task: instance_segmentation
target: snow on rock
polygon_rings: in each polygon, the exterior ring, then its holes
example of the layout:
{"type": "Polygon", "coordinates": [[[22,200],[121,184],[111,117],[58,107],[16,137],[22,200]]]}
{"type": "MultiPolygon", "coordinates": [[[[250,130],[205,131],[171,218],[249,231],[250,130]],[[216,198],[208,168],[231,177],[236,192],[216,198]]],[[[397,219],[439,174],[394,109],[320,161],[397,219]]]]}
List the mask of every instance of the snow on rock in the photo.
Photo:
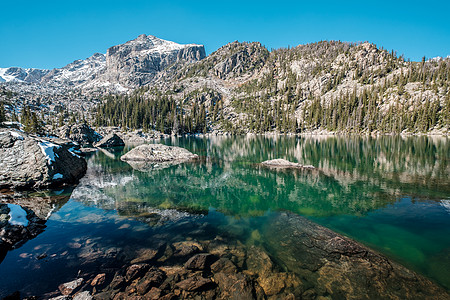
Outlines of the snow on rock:
{"type": "Polygon", "coordinates": [[[17,225],[28,226],[28,221],[26,217],[27,215],[26,211],[20,206],[19,205],[11,204],[7,204],[8,208],[10,209],[9,216],[10,216],[9,223],[12,225],[17,225]]]}
{"type": "Polygon", "coordinates": [[[59,148],[60,146],[55,144],[48,141],[41,140],[41,141],[39,144],[43,154],[47,157],[48,163],[50,166],[55,160],[55,155],[57,158],[57,154],[54,151],[54,147],[59,148]]]}
{"type": "Polygon", "coordinates": [[[12,136],[18,138],[16,139],[22,140],[24,139],[22,135],[21,135],[15,131],[9,131],[12,136]]]}
{"type": "Polygon", "coordinates": [[[63,175],[59,173],[55,173],[57,174],[54,174],[53,179],[54,180],[63,178],[63,175]]]}

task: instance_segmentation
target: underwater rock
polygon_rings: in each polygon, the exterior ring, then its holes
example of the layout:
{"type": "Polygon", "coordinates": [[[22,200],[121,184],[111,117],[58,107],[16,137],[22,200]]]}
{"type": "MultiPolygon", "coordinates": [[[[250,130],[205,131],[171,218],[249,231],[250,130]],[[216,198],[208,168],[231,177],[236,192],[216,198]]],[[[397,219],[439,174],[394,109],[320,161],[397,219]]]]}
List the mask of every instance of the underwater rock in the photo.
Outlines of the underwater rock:
{"type": "MultiPolygon", "coordinates": [[[[218,273],[214,275],[215,282],[219,285],[220,293],[218,299],[248,300],[255,299],[254,295],[256,294],[254,284],[250,277],[244,274],[239,273],[237,274],[218,273]]],[[[255,297],[258,299],[264,299],[264,297],[255,297]]]]}
{"type": "Polygon", "coordinates": [[[188,260],[185,264],[185,268],[192,270],[204,270],[202,271],[209,269],[210,265],[217,259],[214,256],[208,253],[201,253],[195,255],[188,260]]]}
{"type": "Polygon", "coordinates": [[[204,278],[200,276],[193,276],[180,282],[176,284],[176,286],[184,290],[189,291],[199,291],[213,288],[214,287],[214,283],[211,279],[207,278],[204,278]]]}
{"type": "Polygon", "coordinates": [[[165,273],[159,269],[153,267],[149,269],[149,270],[142,279],[138,282],[136,286],[136,290],[139,295],[143,295],[153,287],[159,287],[166,277],[165,273]]]}
{"type": "Polygon", "coordinates": [[[265,225],[266,235],[272,237],[265,241],[269,251],[278,259],[279,263],[291,271],[300,275],[305,286],[311,286],[316,296],[330,296],[334,298],[359,299],[448,299],[449,295],[445,290],[423,277],[390,260],[374,251],[352,240],[297,215],[283,212],[265,225]]]}

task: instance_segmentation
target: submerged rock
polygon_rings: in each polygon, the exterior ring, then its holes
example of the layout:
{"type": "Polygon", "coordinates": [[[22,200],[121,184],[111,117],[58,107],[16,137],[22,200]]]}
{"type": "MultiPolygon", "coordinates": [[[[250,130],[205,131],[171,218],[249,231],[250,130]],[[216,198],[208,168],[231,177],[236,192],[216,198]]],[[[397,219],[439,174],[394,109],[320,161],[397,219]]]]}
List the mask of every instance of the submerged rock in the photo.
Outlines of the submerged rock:
{"type": "Polygon", "coordinates": [[[123,140],[117,134],[113,133],[106,135],[102,140],[101,140],[93,145],[96,147],[108,148],[111,147],[117,147],[124,146],[125,144],[123,140]]]}
{"type": "Polygon", "coordinates": [[[274,159],[272,160],[268,160],[261,163],[264,166],[278,168],[290,168],[309,169],[315,169],[315,167],[311,165],[304,165],[297,163],[291,162],[287,160],[283,159],[274,159]]]}
{"type": "MultiPolygon", "coordinates": [[[[311,288],[303,292],[303,298],[326,296],[337,299],[448,299],[449,295],[446,291],[429,280],[415,273],[358,243],[310,221],[303,217],[294,214],[282,213],[266,225],[266,235],[272,237],[265,242],[272,254],[276,256],[279,263],[302,278],[303,285],[311,288]]],[[[268,284],[273,285],[270,280],[261,282],[265,289],[273,290],[268,284]]]]}
{"type": "Polygon", "coordinates": [[[176,284],[176,286],[184,290],[189,291],[197,291],[209,289],[214,287],[214,283],[210,278],[206,278],[199,276],[193,276],[195,277],[190,277],[176,284]]]}
{"type": "Polygon", "coordinates": [[[187,161],[198,157],[198,155],[194,154],[183,148],[172,146],[168,146],[160,144],[147,144],[138,146],[127,153],[121,157],[121,161],[135,161],[158,162],[187,161]]]}
{"type": "Polygon", "coordinates": [[[86,161],[78,155],[78,147],[74,144],[59,140],[41,138],[28,135],[20,131],[10,129],[0,131],[0,188],[12,188],[17,189],[54,187],[69,183],[76,183],[85,174],[87,167],[86,161]]]}

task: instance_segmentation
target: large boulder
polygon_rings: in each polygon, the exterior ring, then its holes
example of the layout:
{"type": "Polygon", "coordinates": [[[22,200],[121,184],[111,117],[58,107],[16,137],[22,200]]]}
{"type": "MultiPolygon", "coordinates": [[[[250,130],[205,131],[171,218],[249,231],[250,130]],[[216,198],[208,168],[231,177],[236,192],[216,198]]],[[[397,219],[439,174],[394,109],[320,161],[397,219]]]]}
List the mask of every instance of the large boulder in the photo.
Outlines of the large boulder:
{"type": "Polygon", "coordinates": [[[290,161],[283,159],[274,159],[272,160],[268,160],[261,163],[263,166],[275,168],[286,168],[305,169],[315,169],[315,167],[311,165],[303,165],[299,163],[290,162],[290,161]]]}
{"type": "Polygon", "coordinates": [[[0,188],[27,189],[45,188],[57,186],[70,183],[77,183],[80,178],[85,174],[87,168],[87,164],[85,160],[77,154],[77,146],[72,143],[59,140],[41,138],[30,136],[20,131],[12,129],[0,129],[0,188]]]}
{"type": "Polygon", "coordinates": [[[82,145],[93,144],[101,140],[102,136],[86,124],[75,124],[71,125],[66,125],[62,127],[58,130],[58,137],[65,139],[69,139],[82,145]]]}
{"type": "Polygon", "coordinates": [[[117,134],[113,133],[106,135],[102,140],[101,140],[97,143],[94,144],[95,147],[109,148],[110,147],[117,147],[124,146],[125,144],[123,140],[117,134]]]}
{"type": "Polygon", "coordinates": [[[182,161],[186,161],[197,158],[198,156],[183,148],[172,146],[168,146],[160,144],[144,144],[136,147],[121,157],[121,161],[134,161],[157,162],[167,162],[182,161]]]}

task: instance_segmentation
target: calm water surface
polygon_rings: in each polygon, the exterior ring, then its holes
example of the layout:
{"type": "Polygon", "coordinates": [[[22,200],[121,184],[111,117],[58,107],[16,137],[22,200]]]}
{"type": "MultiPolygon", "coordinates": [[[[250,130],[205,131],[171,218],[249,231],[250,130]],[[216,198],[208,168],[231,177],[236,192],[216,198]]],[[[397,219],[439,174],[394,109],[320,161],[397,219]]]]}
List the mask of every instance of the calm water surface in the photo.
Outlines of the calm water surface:
{"type": "MultiPolygon", "coordinates": [[[[96,248],[108,251],[122,251],[124,263],[141,247],[151,243],[155,236],[168,236],[181,239],[192,234],[194,228],[200,228],[195,237],[201,239],[208,239],[224,233],[246,245],[256,245],[264,248],[271,240],[271,232],[266,225],[281,212],[287,211],[302,215],[320,224],[353,238],[433,280],[450,290],[450,140],[446,138],[414,137],[382,137],[378,138],[358,137],[248,137],[185,138],[164,140],[165,144],[184,147],[200,156],[199,161],[171,166],[158,165],[149,170],[131,166],[119,159],[122,154],[130,150],[132,146],[108,152],[99,151],[88,158],[88,174],[76,189],[46,192],[44,196],[59,195],[68,197],[51,206],[53,210],[44,232],[18,249],[9,252],[0,265],[0,297],[19,289],[25,294],[40,294],[55,290],[58,284],[74,277],[85,268],[95,269],[96,248]],[[315,171],[276,171],[260,167],[259,162],[276,158],[283,158],[317,167],[315,171]],[[35,259],[42,253],[48,254],[45,259],[35,259]],[[90,244],[97,247],[83,247],[90,244]]],[[[268,252],[276,259],[276,249],[266,247],[268,252]]]]}

